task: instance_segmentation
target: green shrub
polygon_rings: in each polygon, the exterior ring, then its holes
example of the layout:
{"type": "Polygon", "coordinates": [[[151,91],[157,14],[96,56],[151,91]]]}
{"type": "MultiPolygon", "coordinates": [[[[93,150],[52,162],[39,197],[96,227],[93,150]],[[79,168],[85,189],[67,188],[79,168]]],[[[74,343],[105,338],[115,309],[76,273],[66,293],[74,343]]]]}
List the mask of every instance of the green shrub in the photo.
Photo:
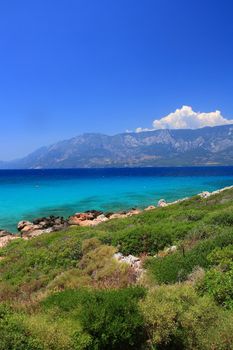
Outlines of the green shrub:
{"type": "Polygon", "coordinates": [[[203,280],[198,286],[199,291],[203,293],[207,293],[213,297],[217,303],[228,308],[233,308],[233,246],[230,245],[222,249],[216,249],[207,257],[210,263],[216,266],[207,271],[203,280]]]}
{"type": "Polygon", "coordinates": [[[77,267],[63,272],[55,277],[53,281],[51,281],[47,287],[47,289],[55,291],[59,290],[81,288],[81,287],[108,288],[124,288],[136,282],[136,275],[130,266],[125,263],[119,263],[113,256],[116,251],[115,247],[100,244],[98,240],[93,238],[93,239],[84,240],[82,249],[84,254],[77,267]]]}
{"type": "MultiPolygon", "coordinates": [[[[45,287],[55,276],[66,269],[74,267],[82,256],[81,243],[80,237],[71,233],[57,232],[56,233],[46,234],[28,241],[20,241],[15,244],[7,246],[3,252],[5,256],[0,265],[0,282],[7,282],[9,286],[13,286],[11,292],[15,291],[15,295],[18,298],[28,298],[28,296],[40,289],[45,287]]],[[[2,288],[0,291],[0,299],[7,299],[7,295],[2,288]]]]}
{"type": "Polygon", "coordinates": [[[144,296],[144,289],[139,288],[130,288],[118,290],[102,291],[97,291],[81,290],[61,292],[51,296],[43,302],[45,308],[59,309],[59,314],[67,314],[80,322],[83,332],[87,334],[91,337],[91,342],[88,349],[98,350],[111,349],[140,349],[145,339],[143,327],[143,319],[138,307],[138,300],[144,296]]]}
{"type": "Polygon", "coordinates": [[[158,283],[174,283],[178,281],[183,281],[193,270],[197,266],[201,267],[206,268],[211,265],[210,260],[206,257],[217,247],[223,247],[233,243],[233,236],[231,232],[227,232],[219,235],[219,236],[202,241],[198,244],[192,249],[184,253],[180,252],[179,251],[173,254],[166,256],[162,258],[150,258],[146,264],[146,266],[153,277],[158,283]]]}
{"type": "Polygon", "coordinates": [[[44,350],[43,346],[40,344],[39,340],[33,337],[30,332],[29,333],[24,325],[24,321],[23,317],[19,314],[14,314],[12,311],[2,304],[0,307],[0,350],[44,350]]]}
{"type": "Polygon", "coordinates": [[[31,333],[40,343],[43,349],[44,350],[82,350],[87,349],[91,339],[89,335],[83,332],[79,323],[77,320],[73,320],[68,317],[64,318],[60,317],[51,313],[37,313],[35,314],[31,314],[26,316],[24,322],[27,331],[31,333]]]}
{"type": "Polygon", "coordinates": [[[212,224],[217,225],[228,226],[232,226],[233,224],[233,215],[232,208],[219,212],[215,213],[212,215],[211,215],[209,220],[212,224]]]}
{"type": "Polygon", "coordinates": [[[221,234],[221,228],[218,227],[218,226],[211,224],[213,225],[208,224],[201,222],[203,223],[201,223],[193,228],[187,235],[185,238],[187,240],[193,242],[197,242],[201,240],[207,239],[218,235],[221,234]]]}
{"type": "Polygon", "coordinates": [[[113,245],[118,247],[119,251],[126,255],[129,254],[139,255],[143,253],[155,254],[160,250],[164,249],[164,247],[171,245],[175,240],[179,239],[184,238],[188,231],[189,227],[187,223],[170,223],[168,222],[162,225],[158,223],[150,226],[148,223],[139,226],[128,227],[120,231],[113,234],[109,238],[109,234],[101,237],[101,240],[105,243],[113,245]]]}
{"type": "Polygon", "coordinates": [[[147,332],[149,336],[149,343],[152,348],[164,350],[173,349],[201,350],[218,349],[232,349],[232,326],[226,327],[226,318],[228,322],[232,320],[232,315],[225,313],[218,307],[214,303],[209,297],[200,297],[191,286],[177,285],[172,286],[161,286],[150,290],[145,299],[141,303],[141,309],[144,316],[147,332]]]}

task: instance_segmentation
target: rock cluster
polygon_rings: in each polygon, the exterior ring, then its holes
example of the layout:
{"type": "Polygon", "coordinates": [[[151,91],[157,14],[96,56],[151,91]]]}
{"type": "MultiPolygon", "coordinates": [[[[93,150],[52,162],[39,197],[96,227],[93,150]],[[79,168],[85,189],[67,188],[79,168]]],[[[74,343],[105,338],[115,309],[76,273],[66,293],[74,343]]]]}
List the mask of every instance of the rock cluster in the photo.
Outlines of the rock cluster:
{"type": "Polygon", "coordinates": [[[94,210],[90,210],[82,213],[77,213],[71,216],[67,219],[60,217],[51,216],[38,218],[32,221],[28,221],[24,220],[19,222],[17,226],[19,232],[22,238],[26,239],[37,236],[43,233],[47,233],[55,231],[61,230],[69,226],[95,226],[108,220],[122,218],[127,217],[138,214],[142,211],[134,208],[128,212],[114,213],[105,213],[105,214],[101,211],[94,210]]]}
{"type": "Polygon", "coordinates": [[[37,236],[43,233],[46,233],[63,229],[68,226],[67,219],[66,221],[63,217],[59,217],[51,216],[50,217],[46,217],[38,218],[32,221],[26,221],[24,220],[19,222],[17,227],[22,237],[23,236],[32,237],[37,236]]]}
{"type": "Polygon", "coordinates": [[[118,252],[119,253],[115,253],[113,257],[119,262],[128,264],[134,271],[136,275],[137,279],[139,279],[142,275],[144,271],[142,267],[142,263],[140,259],[140,258],[137,257],[132,255],[124,256],[122,253],[118,252]]]}
{"type": "Polygon", "coordinates": [[[145,211],[149,211],[154,209],[157,208],[153,205],[151,205],[149,206],[144,209],[145,211]]]}
{"type": "Polygon", "coordinates": [[[72,216],[69,217],[68,222],[69,225],[88,226],[94,226],[102,222],[108,221],[108,219],[101,211],[97,211],[93,210],[94,211],[88,211],[84,213],[77,213],[72,216]]]}
{"type": "Polygon", "coordinates": [[[133,209],[127,212],[114,213],[110,213],[104,214],[103,212],[95,211],[88,211],[84,213],[77,213],[74,215],[69,217],[68,222],[69,225],[88,226],[95,226],[101,223],[112,219],[116,219],[123,218],[138,214],[142,211],[139,210],[134,208],[133,209]]]}
{"type": "MultiPolygon", "coordinates": [[[[69,226],[95,226],[103,222],[114,219],[118,219],[128,217],[139,214],[142,211],[133,207],[131,210],[117,213],[103,213],[102,211],[94,210],[90,210],[83,213],[77,213],[71,216],[67,219],[60,217],[53,216],[38,218],[32,221],[20,221],[18,224],[18,230],[20,233],[20,237],[19,235],[12,234],[4,230],[0,230],[0,247],[4,246],[10,241],[21,237],[24,239],[28,239],[42,234],[43,233],[49,233],[49,232],[61,230],[69,226]]],[[[164,207],[179,203],[188,199],[189,198],[184,198],[171,202],[166,202],[163,198],[158,201],[157,207],[164,207]]],[[[212,192],[211,193],[206,191],[199,194],[200,198],[208,198],[208,197],[219,193],[227,189],[232,189],[233,186],[229,186],[212,192]]],[[[139,259],[133,256],[129,256],[118,260],[126,259],[125,263],[126,262],[132,264],[134,259],[139,259]]],[[[143,210],[147,211],[156,209],[155,205],[151,205],[143,210]]],[[[171,251],[167,252],[164,251],[160,254],[166,254],[171,253],[171,251]]],[[[122,255],[118,255],[119,257],[122,255]]]]}
{"type": "Polygon", "coordinates": [[[1,230],[0,228],[0,238],[10,235],[13,235],[11,233],[5,230],[1,230]]]}
{"type": "Polygon", "coordinates": [[[3,248],[5,246],[11,241],[15,239],[20,238],[20,237],[9,232],[4,230],[0,230],[0,248],[3,248]]]}

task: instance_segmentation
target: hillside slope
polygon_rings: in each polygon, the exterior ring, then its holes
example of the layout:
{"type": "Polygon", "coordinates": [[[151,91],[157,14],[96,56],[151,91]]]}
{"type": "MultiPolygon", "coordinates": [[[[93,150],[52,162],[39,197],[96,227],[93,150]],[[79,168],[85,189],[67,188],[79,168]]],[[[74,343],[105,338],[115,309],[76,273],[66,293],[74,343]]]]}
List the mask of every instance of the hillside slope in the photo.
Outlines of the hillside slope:
{"type": "Polygon", "coordinates": [[[64,231],[49,233],[27,240],[15,240],[0,251],[0,330],[1,336],[0,349],[34,350],[123,349],[233,349],[233,190],[229,189],[205,199],[197,196],[183,202],[162,208],[157,208],[128,218],[111,220],[94,227],[74,227],[64,231]],[[139,279],[131,265],[117,261],[113,256],[118,250],[125,256],[132,254],[140,257],[144,272],[139,279]]]}

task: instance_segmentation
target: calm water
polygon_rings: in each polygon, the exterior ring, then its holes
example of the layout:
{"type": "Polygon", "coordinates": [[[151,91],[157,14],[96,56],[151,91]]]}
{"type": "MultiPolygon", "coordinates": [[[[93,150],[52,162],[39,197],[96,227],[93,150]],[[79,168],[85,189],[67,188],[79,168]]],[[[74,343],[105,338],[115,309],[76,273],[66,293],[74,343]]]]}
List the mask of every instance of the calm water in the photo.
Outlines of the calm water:
{"type": "Polygon", "coordinates": [[[106,211],[114,211],[126,209],[133,207],[144,207],[150,204],[156,204],[159,199],[163,198],[169,201],[196,194],[204,190],[212,191],[233,184],[233,167],[200,167],[196,168],[151,168],[129,169],[104,169],[46,170],[0,170],[0,228],[16,231],[16,225],[19,220],[36,218],[40,216],[57,215],[67,216],[73,213],[90,209],[98,209],[106,211]]]}

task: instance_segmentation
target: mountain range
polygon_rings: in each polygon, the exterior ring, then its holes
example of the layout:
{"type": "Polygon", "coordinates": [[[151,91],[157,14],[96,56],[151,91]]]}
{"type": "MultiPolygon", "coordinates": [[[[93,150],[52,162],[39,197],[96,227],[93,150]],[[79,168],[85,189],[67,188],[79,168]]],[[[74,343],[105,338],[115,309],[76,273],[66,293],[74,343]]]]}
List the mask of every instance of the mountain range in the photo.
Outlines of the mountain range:
{"type": "Polygon", "coordinates": [[[167,129],[141,132],[139,133],[124,133],[111,136],[102,134],[88,133],[41,148],[21,159],[8,162],[0,162],[0,168],[13,169],[69,168],[89,168],[112,167],[173,166],[229,165],[233,165],[233,125],[222,125],[224,126],[208,127],[193,130],[191,129],[167,129]]]}

